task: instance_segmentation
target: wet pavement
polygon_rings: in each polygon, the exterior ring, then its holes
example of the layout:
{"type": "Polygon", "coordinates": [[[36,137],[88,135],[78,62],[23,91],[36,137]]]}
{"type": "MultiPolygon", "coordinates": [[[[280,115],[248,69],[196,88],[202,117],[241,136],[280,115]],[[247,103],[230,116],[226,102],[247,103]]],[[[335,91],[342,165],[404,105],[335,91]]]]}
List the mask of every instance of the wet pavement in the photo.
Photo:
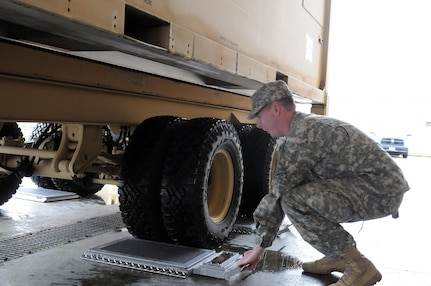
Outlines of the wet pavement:
{"type": "MultiPolygon", "coordinates": [[[[247,270],[233,276],[228,280],[224,280],[194,275],[182,279],[93,262],[81,259],[81,255],[87,250],[119,239],[131,237],[118,218],[120,218],[116,188],[112,186],[106,186],[99,192],[90,198],[83,198],[45,203],[14,198],[0,207],[0,285],[174,285],[328,285],[338,280],[342,273],[321,276],[304,274],[301,269],[301,262],[320,258],[321,254],[305,243],[293,227],[289,227],[276,240],[254,272],[247,270]],[[15,257],[4,251],[14,244],[24,253],[15,257]],[[36,245],[30,245],[31,238],[36,238],[36,245]],[[92,232],[78,233],[88,227],[92,232]],[[41,240],[52,240],[52,243],[43,244],[41,240]],[[107,217],[112,224],[104,223],[107,217]]],[[[428,244],[431,239],[431,235],[428,229],[430,215],[428,211],[431,200],[430,175],[431,158],[410,157],[406,159],[395,158],[407,176],[411,189],[406,195],[400,210],[400,219],[394,219],[389,217],[372,221],[344,224],[345,228],[350,231],[357,241],[359,250],[372,260],[383,275],[383,279],[378,285],[411,285],[422,286],[431,285],[431,267],[427,259],[431,257],[431,249],[428,244]]],[[[228,240],[223,244],[222,249],[241,253],[253,247],[254,236],[246,231],[231,233],[228,240]]],[[[22,183],[21,190],[37,188],[27,179],[22,183]]]]}

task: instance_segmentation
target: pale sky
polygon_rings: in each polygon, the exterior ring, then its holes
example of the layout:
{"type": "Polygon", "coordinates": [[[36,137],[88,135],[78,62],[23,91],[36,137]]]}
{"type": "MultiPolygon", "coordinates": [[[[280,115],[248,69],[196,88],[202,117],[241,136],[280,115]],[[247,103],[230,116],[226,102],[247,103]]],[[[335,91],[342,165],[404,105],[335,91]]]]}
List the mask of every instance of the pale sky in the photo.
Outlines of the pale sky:
{"type": "Polygon", "coordinates": [[[431,79],[431,1],[425,0],[332,0],[331,28],[329,43],[328,82],[329,106],[329,116],[337,117],[354,124],[368,132],[380,132],[392,129],[413,134],[419,126],[423,127],[426,121],[431,122],[431,90],[430,85],[431,79]]]}

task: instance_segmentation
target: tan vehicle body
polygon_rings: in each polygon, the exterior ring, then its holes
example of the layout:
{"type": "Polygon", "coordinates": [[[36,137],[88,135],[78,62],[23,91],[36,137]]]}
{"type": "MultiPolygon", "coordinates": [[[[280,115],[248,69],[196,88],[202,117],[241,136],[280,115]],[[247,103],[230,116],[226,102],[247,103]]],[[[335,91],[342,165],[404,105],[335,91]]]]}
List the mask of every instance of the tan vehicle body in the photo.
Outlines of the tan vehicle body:
{"type": "MultiPolygon", "coordinates": [[[[324,114],[326,106],[326,70],[329,29],[330,1],[294,0],[249,1],[239,0],[90,0],[1,0],[0,5],[0,83],[1,94],[0,115],[0,131],[6,123],[23,122],[37,122],[56,125],[60,133],[57,144],[48,138],[43,143],[25,142],[21,137],[0,133],[0,180],[19,170],[21,174],[65,180],[73,178],[86,178],[93,184],[118,184],[128,139],[109,150],[102,135],[107,125],[114,137],[122,132],[130,134],[145,120],[159,116],[174,116],[187,119],[210,118],[222,119],[232,124],[251,124],[246,118],[251,105],[249,96],[264,83],[280,79],[288,83],[299,102],[309,102],[312,112],[324,114]],[[23,157],[30,158],[31,168],[18,166],[23,157]]],[[[222,158],[229,160],[226,152],[222,152],[222,158]]],[[[226,207],[229,201],[219,203],[226,207]]]]}

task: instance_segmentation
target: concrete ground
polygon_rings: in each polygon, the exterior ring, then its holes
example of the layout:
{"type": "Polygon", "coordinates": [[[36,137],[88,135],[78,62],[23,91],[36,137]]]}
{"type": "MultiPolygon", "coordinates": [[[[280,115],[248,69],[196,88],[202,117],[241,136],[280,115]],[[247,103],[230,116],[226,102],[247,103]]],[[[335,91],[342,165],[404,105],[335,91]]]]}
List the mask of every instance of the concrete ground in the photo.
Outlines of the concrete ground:
{"type": "MultiPolygon", "coordinates": [[[[328,285],[335,282],[342,274],[338,273],[321,276],[306,275],[301,271],[300,262],[320,258],[320,254],[303,241],[294,228],[290,227],[278,237],[255,272],[247,271],[234,275],[228,280],[224,280],[192,275],[183,279],[82,260],[81,255],[88,249],[123,238],[131,237],[124,228],[120,217],[116,187],[106,186],[92,198],[82,198],[46,203],[14,198],[0,207],[0,285],[180,285],[328,285]]],[[[430,215],[428,211],[431,197],[429,169],[431,165],[431,158],[410,157],[406,159],[395,158],[407,176],[412,189],[406,195],[400,211],[400,219],[387,218],[343,225],[355,236],[360,251],[373,261],[383,275],[383,280],[376,285],[411,285],[420,286],[431,285],[431,268],[428,259],[431,255],[431,249],[428,245],[431,235],[428,229],[430,215]]],[[[252,233],[232,233],[227,241],[223,244],[222,249],[241,252],[252,247],[254,238],[252,233]]],[[[27,178],[21,186],[20,191],[37,189],[27,178]]]]}

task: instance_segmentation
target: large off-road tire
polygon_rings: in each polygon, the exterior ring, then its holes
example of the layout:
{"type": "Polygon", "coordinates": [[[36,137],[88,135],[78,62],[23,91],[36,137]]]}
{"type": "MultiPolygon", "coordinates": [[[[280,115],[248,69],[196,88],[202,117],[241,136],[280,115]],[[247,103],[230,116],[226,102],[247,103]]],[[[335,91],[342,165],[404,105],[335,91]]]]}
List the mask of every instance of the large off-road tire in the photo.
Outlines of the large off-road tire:
{"type": "Polygon", "coordinates": [[[161,210],[161,198],[160,194],[163,164],[166,156],[167,147],[171,140],[172,132],[181,126],[185,119],[169,116],[161,116],[147,119],[138,126],[134,132],[125,151],[120,175],[119,196],[121,214],[124,222],[132,235],[139,238],[167,242],[171,242],[165,230],[161,210]]]}
{"type": "Polygon", "coordinates": [[[23,137],[23,135],[21,129],[16,122],[7,122],[3,124],[0,130],[0,138],[4,137],[5,136],[10,136],[15,139],[17,139],[23,137]]]}
{"type": "Polygon", "coordinates": [[[237,125],[242,147],[244,166],[244,178],[243,193],[240,211],[240,215],[251,216],[261,200],[268,192],[270,188],[279,148],[284,139],[282,138],[274,139],[266,132],[251,125],[237,125]]]}
{"type": "Polygon", "coordinates": [[[91,182],[87,182],[85,179],[80,181],[69,180],[67,179],[52,178],[52,180],[54,184],[56,189],[64,191],[71,192],[75,193],[83,197],[90,196],[96,193],[102,189],[104,185],[105,184],[99,184],[91,182]]]}
{"type": "Polygon", "coordinates": [[[57,188],[50,177],[46,177],[33,175],[32,177],[31,175],[31,179],[38,187],[48,189],[57,190],[57,188]]]}
{"type": "MultiPolygon", "coordinates": [[[[22,178],[19,174],[14,172],[0,174],[0,205],[2,205],[8,201],[16,192],[22,180],[22,178]]],[[[21,138],[23,136],[20,127],[15,123],[4,123],[0,130],[0,138],[7,136],[10,136],[15,139],[21,138]]]]}
{"type": "Polygon", "coordinates": [[[175,135],[167,155],[163,171],[162,190],[162,210],[165,227],[168,234],[175,243],[197,247],[211,248],[216,247],[222,243],[232,229],[237,217],[242,193],[243,173],[242,157],[239,137],[233,125],[224,120],[209,118],[190,119],[175,135]]]}

